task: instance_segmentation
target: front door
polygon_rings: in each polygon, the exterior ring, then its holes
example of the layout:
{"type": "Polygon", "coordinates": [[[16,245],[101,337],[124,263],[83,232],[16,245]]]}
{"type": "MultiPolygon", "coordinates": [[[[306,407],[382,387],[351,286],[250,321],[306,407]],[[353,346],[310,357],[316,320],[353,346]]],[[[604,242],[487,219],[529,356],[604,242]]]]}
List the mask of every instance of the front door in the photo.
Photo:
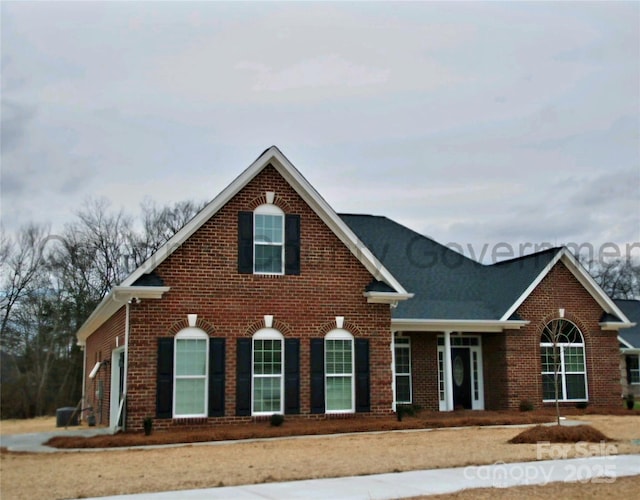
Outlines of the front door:
{"type": "Polygon", "coordinates": [[[451,352],[453,388],[453,400],[455,409],[461,408],[468,409],[472,409],[472,395],[470,349],[466,348],[452,348],[451,352]]]}
{"type": "Polygon", "coordinates": [[[124,347],[116,350],[112,351],[111,368],[111,387],[109,420],[110,426],[114,429],[122,425],[122,415],[119,415],[120,403],[122,399],[124,391],[124,356],[125,358],[124,347]]]}

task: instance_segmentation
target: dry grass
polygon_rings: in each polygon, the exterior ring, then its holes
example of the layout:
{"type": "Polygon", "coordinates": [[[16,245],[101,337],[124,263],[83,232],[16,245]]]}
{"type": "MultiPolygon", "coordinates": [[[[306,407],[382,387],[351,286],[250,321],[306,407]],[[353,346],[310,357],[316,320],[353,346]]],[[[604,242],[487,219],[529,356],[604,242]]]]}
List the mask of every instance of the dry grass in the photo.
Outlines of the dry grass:
{"type": "MultiPolygon", "coordinates": [[[[520,428],[498,428],[474,427],[466,429],[447,429],[424,431],[320,437],[181,447],[176,448],[74,452],[54,454],[29,454],[1,453],[0,464],[2,497],[14,499],[51,498],[72,498],[174,490],[314,478],[333,477],[494,463],[536,460],[536,446],[532,444],[508,444],[508,440],[520,432],[520,428]]],[[[619,453],[640,453],[640,446],[631,441],[640,439],[640,416],[602,416],[588,415],[575,418],[589,421],[595,428],[616,440],[615,447],[619,453]]],[[[602,497],[618,490],[615,482],[602,497]]]]}
{"type": "Polygon", "coordinates": [[[412,500],[511,500],[534,499],[552,499],[577,500],[610,498],[627,499],[637,498],[640,487],[640,476],[618,478],[612,483],[587,482],[583,483],[553,483],[546,485],[536,485],[502,489],[492,488],[465,490],[454,494],[419,497],[412,500]]]}

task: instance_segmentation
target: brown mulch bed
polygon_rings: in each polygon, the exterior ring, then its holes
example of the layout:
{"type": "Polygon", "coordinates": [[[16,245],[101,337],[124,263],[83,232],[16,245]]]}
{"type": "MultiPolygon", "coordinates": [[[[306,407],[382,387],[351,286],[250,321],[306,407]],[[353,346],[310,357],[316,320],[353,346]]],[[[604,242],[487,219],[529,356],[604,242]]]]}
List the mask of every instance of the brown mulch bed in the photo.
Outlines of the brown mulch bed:
{"type": "MultiPolygon", "coordinates": [[[[63,436],[55,437],[48,441],[47,445],[59,448],[71,449],[76,448],[104,448],[202,442],[309,435],[323,435],[344,433],[474,426],[531,424],[552,422],[555,418],[555,410],[543,409],[529,412],[505,411],[474,411],[438,412],[422,411],[413,416],[406,416],[399,422],[395,416],[378,418],[357,417],[334,419],[330,418],[317,420],[287,417],[282,425],[278,427],[270,425],[269,421],[256,421],[243,424],[219,424],[200,429],[184,429],[174,428],[170,430],[154,431],[149,437],[140,432],[128,432],[86,438],[82,437],[63,436]]],[[[568,408],[562,411],[563,415],[580,415],[600,413],[630,415],[636,412],[621,411],[617,412],[617,408],[597,411],[581,410],[568,408]]],[[[541,440],[552,441],[546,438],[541,440]]],[[[574,442],[588,439],[579,439],[574,442]]]]}
{"type": "Polygon", "coordinates": [[[591,442],[591,443],[608,442],[613,441],[600,431],[589,425],[568,426],[556,425],[544,426],[538,425],[522,432],[509,440],[509,443],[516,444],[521,444],[525,443],[534,444],[541,442],[566,443],[591,442]]]}

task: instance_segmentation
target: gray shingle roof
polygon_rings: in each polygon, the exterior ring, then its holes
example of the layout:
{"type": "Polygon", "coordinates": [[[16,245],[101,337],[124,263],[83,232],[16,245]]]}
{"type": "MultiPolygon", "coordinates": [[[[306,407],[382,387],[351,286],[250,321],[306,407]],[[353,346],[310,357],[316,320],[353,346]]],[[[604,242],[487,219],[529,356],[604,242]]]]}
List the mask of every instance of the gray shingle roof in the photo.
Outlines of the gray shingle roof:
{"type": "Polygon", "coordinates": [[[635,348],[640,348],[640,300],[628,300],[614,299],[615,304],[620,308],[624,314],[632,323],[636,323],[636,326],[626,329],[619,330],[619,336],[635,348]]]}
{"type": "Polygon", "coordinates": [[[340,214],[342,219],[383,264],[401,283],[408,292],[416,294],[413,299],[399,303],[392,316],[397,319],[442,319],[499,320],[552,259],[560,249],[553,249],[489,266],[478,263],[410,229],[382,216],[340,214]]]}

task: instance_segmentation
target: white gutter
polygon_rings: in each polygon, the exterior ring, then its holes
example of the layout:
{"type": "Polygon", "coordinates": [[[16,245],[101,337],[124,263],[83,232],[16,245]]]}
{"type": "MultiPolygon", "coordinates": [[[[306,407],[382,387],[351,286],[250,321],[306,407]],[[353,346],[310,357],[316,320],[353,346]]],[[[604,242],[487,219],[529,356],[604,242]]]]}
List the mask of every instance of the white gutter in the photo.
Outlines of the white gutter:
{"type": "Polygon", "coordinates": [[[391,331],[438,332],[448,331],[481,333],[482,332],[501,332],[505,330],[519,329],[529,324],[529,321],[515,320],[472,320],[450,319],[391,319],[391,331]]]}
{"type": "Polygon", "coordinates": [[[363,296],[367,298],[367,303],[381,303],[386,304],[397,305],[397,302],[406,300],[411,299],[415,295],[412,293],[384,292],[369,291],[371,292],[364,292],[363,296]]]}
{"type": "Polygon", "coordinates": [[[631,323],[611,322],[600,322],[599,325],[603,331],[616,331],[621,329],[634,327],[638,323],[631,323]]]}
{"type": "Polygon", "coordinates": [[[81,327],[76,334],[79,346],[85,345],[86,339],[105,322],[122,307],[122,305],[135,298],[140,299],[160,299],[171,287],[161,286],[115,286],[111,290],[105,297],[81,327]]]}

